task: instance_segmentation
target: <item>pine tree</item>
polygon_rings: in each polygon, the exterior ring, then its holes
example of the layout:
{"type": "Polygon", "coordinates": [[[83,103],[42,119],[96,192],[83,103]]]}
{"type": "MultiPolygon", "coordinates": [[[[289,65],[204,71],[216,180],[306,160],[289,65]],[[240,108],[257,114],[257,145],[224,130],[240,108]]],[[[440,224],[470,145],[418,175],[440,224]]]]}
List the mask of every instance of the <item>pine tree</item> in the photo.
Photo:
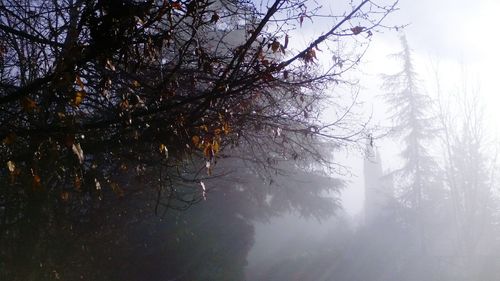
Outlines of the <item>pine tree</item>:
{"type": "Polygon", "coordinates": [[[386,99],[390,106],[393,124],[392,131],[394,136],[402,142],[401,155],[404,165],[393,173],[399,179],[397,183],[403,203],[411,209],[411,223],[415,226],[420,238],[420,247],[425,251],[423,218],[425,217],[424,199],[432,198],[432,187],[436,185],[435,177],[437,166],[427,147],[434,133],[432,119],[429,113],[431,105],[431,99],[423,93],[418,76],[412,58],[412,52],[404,35],[401,36],[402,52],[392,55],[403,64],[400,71],[391,75],[385,75],[383,87],[386,92],[386,99]]]}

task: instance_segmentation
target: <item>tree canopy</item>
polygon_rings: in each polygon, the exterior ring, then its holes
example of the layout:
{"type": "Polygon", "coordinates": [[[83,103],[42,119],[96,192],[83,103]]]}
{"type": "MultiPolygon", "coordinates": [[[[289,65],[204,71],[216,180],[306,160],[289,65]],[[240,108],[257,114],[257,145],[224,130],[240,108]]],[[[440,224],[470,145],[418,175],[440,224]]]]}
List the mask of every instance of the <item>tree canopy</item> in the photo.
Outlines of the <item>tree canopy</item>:
{"type": "Polygon", "coordinates": [[[345,114],[339,114],[339,120],[326,124],[319,119],[320,102],[325,99],[332,82],[342,82],[342,74],[358,62],[362,53],[354,52],[342,44],[349,39],[358,46],[368,42],[386,15],[395,9],[395,3],[386,6],[365,0],[329,16],[332,20],[322,34],[300,49],[291,36],[293,30],[301,28],[305,21],[315,21],[324,16],[314,4],[307,1],[278,0],[261,4],[244,1],[131,1],[78,0],[46,1],[6,0],[0,7],[0,119],[2,178],[0,204],[9,207],[25,201],[32,193],[43,192],[63,203],[81,199],[82,194],[101,199],[104,190],[112,190],[118,197],[134,192],[134,181],[157,188],[159,179],[160,185],[158,194],[167,199],[166,206],[183,208],[204,197],[205,187],[199,185],[200,175],[211,175],[217,160],[240,153],[238,147],[252,154],[248,159],[267,167],[279,160],[313,156],[317,161],[323,158],[310,143],[314,137],[328,138],[334,144],[352,141],[360,131],[345,123],[345,114]],[[176,180],[181,182],[192,181],[198,184],[193,196],[174,186],[176,180]],[[318,63],[319,52],[324,49],[334,57],[326,71],[318,63]],[[195,169],[190,174],[198,177],[186,177],[190,169],[195,169]],[[202,167],[207,171],[195,172],[202,167]]]}

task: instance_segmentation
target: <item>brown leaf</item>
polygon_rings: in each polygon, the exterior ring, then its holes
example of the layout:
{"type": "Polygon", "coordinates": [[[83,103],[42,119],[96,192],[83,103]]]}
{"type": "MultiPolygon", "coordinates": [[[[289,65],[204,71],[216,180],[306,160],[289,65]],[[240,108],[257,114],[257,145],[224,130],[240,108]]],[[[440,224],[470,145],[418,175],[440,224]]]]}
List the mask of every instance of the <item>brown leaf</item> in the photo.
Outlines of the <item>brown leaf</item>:
{"type": "Polygon", "coordinates": [[[352,28],[351,27],[351,31],[352,31],[354,35],[358,35],[360,33],[364,30],[364,27],[357,26],[352,28]]]}
{"type": "Polygon", "coordinates": [[[220,18],[220,17],[215,11],[211,18],[210,22],[212,23],[216,23],[220,18]]]}
{"type": "Polygon", "coordinates": [[[64,202],[68,202],[69,200],[70,195],[69,192],[65,191],[62,191],[60,195],[61,200],[64,202]]]}
{"type": "Polygon", "coordinates": [[[77,157],[81,165],[84,161],[84,156],[83,151],[79,143],[72,145],[72,150],[77,157]]]}
{"type": "Polygon", "coordinates": [[[74,180],[74,184],[75,190],[80,191],[81,189],[81,183],[82,185],[81,178],[77,175],[76,175],[74,180]]]}
{"type": "Polygon", "coordinates": [[[287,33],[285,36],[285,42],[283,48],[286,49],[288,45],[289,41],[289,37],[287,33]]]}
{"type": "Polygon", "coordinates": [[[204,156],[208,158],[209,159],[211,159],[213,157],[213,153],[211,144],[207,144],[204,149],[204,156]]]}
{"type": "Polygon", "coordinates": [[[34,174],[33,177],[33,181],[32,183],[33,189],[37,189],[41,187],[41,179],[39,175],[34,174]]]}
{"type": "Polygon", "coordinates": [[[173,2],[175,3],[171,3],[172,8],[175,9],[180,10],[182,7],[180,2],[173,2]]]}
{"type": "Polygon", "coordinates": [[[228,122],[224,122],[222,130],[223,130],[223,131],[226,135],[230,133],[231,129],[228,122]]]}
{"type": "Polygon", "coordinates": [[[162,142],[159,147],[160,153],[161,154],[165,156],[165,158],[168,158],[169,154],[168,156],[168,149],[162,142]]]}
{"type": "Polygon", "coordinates": [[[277,41],[275,39],[271,45],[271,48],[273,52],[274,53],[278,51],[280,47],[280,43],[277,41]]]}
{"type": "Polygon", "coordinates": [[[38,108],[36,102],[32,99],[28,97],[26,97],[21,100],[21,105],[26,112],[31,112],[38,108]]]}
{"type": "Polygon", "coordinates": [[[80,88],[81,91],[84,91],[84,85],[81,79],[77,74],[75,80],[75,81],[80,88]]]}
{"type": "Polygon", "coordinates": [[[67,148],[72,148],[75,140],[75,136],[70,134],[71,135],[66,135],[64,139],[64,143],[67,148]]]}
{"type": "Polygon", "coordinates": [[[76,92],[74,97],[73,100],[73,105],[77,107],[80,105],[84,98],[86,94],[86,93],[82,91],[77,91],[79,92],[76,92]]]}
{"type": "Polygon", "coordinates": [[[286,69],[283,73],[283,77],[284,79],[288,79],[289,73],[286,69]]]}
{"type": "Polygon", "coordinates": [[[111,182],[110,185],[112,190],[117,196],[121,198],[124,197],[124,192],[117,183],[113,182],[111,182]]]}
{"type": "Polygon", "coordinates": [[[115,67],[109,59],[106,61],[106,66],[109,70],[114,71],[116,71],[116,68],[115,67]]]}
{"type": "Polygon", "coordinates": [[[11,132],[3,139],[3,143],[6,145],[10,145],[14,143],[17,137],[15,133],[11,132]]]}
{"type": "Polygon", "coordinates": [[[123,100],[122,102],[120,102],[119,106],[121,110],[125,110],[128,109],[130,104],[129,103],[128,99],[123,100]]]}
{"type": "Polygon", "coordinates": [[[14,173],[16,169],[16,166],[14,162],[10,160],[7,162],[7,166],[10,173],[14,173]]]}
{"type": "Polygon", "coordinates": [[[218,154],[220,147],[220,145],[218,141],[214,140],[213,144],[212,145],[214,154],[218,154]]]}
{"type": "Polygon", "coordinates": [[[195,135],[194,134],[191,139],[194,146],[197,147],[198,147],[199,143],[200,143],[200,139],[199,136],[195,135]]]}

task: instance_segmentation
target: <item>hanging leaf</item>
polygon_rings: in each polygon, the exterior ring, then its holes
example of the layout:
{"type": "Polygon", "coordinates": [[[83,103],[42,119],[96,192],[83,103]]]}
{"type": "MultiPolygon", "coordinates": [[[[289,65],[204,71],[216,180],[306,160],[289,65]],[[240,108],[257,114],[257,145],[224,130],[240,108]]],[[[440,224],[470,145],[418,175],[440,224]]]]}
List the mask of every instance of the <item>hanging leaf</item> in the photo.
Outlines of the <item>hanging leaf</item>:
{"type": "Polygon", "coordinates": [[[111,182],[110,185],[112,190],[117,196],[121,198],[124,197],[124,192],[116,182],[111,182]]]}
{"type": "Polygon", "coordinates": [[[17,137],[15,133],[11,132],[3,139],[3,143],[6,145],[10,145],[14,143],[17,137]]]}
{"type": "Polygon", "coordinates": [[[159,147],[160,153],[160,154],[164,155],[167,160],[168,158],[168,150],[166,146],[162,143],[161,143],[159,147]]]}
{"type": "Polygon", "coordinates": [[[37,189],[41,188],[41,179],[39,175],[35,174],[33,174],[33,179],[32,183],[33,189],[37,189]]]}
{"type": "Polygon", "coordinates": [[[214,10],[214,13],[211,18],[210,22],[212,23],[216,23],[220,18],[220,17],[214,10]]]}
{"type": "Polygon", "coordinates": [[[285,50],[288,46],[289,41],[289,37],[287,33],[285,36],[285,42],[283,47],[285,50]]]}
{"type": "Polygon", "coordinates": [[[275,53],[279,50],[280,46],[280,43],[277,41],[275,39],[271,45],[271,48],[273,52],[274,53],[275,53]]]}
{"type": "Polygon", "coordinates": [[[26,112],[31,112],[37,109],[37,105],[35,101],[32,99],[28,97],[24,97],[21,101],[21,105],[26,112]]]}
{"type": "Polygon", "coordinates": [[[213,155],[212,147],[211,144],[207,144],[204,149],[204,156],[209,159],[211,159],[213,155]]]}
{"type": "Polygon", "coordinates": [[[283,73],[283,77],[284,79],[288,79],[289,73],[286,69],[283,73]]]}
{"type": "Polygon", "coordinates": [[[229,134],[231,129],[228,122],[224,122],[222,130],[223,130],[223,131],[226,135],[229,134]]]}
{"type": "Polygon", "coordinates": [[[74,184],[75,190],[80,191],[81,189],[81,183],[82,185],[81,178],[77,175],[75,175],[74,184]]]}
{"type": "Polygon", "coordinates": [[[202,196],[204,200],[208,199],[206,197],[206,190],[207,192],[204,182],[200,181],[200,183],[202,190],[202,196]]]}
{"type": "Polygon", "coordinates": [[[351,30],[354,35],[358,35],[360,33],[364,30],[364,27],[357,26],[352,28],[351,29],[351,30]]]}
{"type": "Polygon", "coordinates": [[[60,195],[61,200],[64,202],[68,202],[70,197],[70,193],[66,191],[62,191],[60,195]]]}
{"type": "Polygon", "coordinates": [[[81,91],[84,91],[84,85],[81,79],[77,74],[75,80],[75,81],[80,88],[81,91]]]}
{"type": "Polygon", "coordinates": [[[16,166],[14,162],[9,160],[7,163],[7,166],[10,173],[14,173],[16,169],[16,166]]]}
{"type": "Polygon", "coordinates": [[[72,149],[72,150],[77,157],[81,165],[84,161],[84,156],[83,151],[79,143],[75,144],[73,142],[72,149]]]}
{"type": "Polygon", "coordinates": [[[107,68],[112,71],[116,71],[116,68],[115,67],[109,59],[106,61],[106,68],[107,68]]]}
{"type": "Polygon", "coordinates": [[[210,176],[212,175],[212,168],[211,161],[206,161],[207,175],[210,176]]]}
{"type": "Polygon", "coordinates": [[[75,136],[71,134],[70,135],[66,135],[64,138],[64,143],[67,148],[72,148],[74,144],[75,140],[75,136]]]}
{"type": "Polygon", "coordinates": [[[196,135],[191,138],[192,142],[195,147],[199,147],[200,140],[199,136],[196,135]]]}
{"type": "Polygon", "coordinates": [[[20,174],[20,171],[16,166],[14,162],[9,160],[7,163],[7,165],[9,172],[10,176],[11,184],[14,184],[17,176],[20,174]]]}
{"type": "Polygon", "coordinates": [[[213,145],[212,143],[213,149],[214,154],[217,154],[219,152],[220,146],[219,142],[214,140],[213,145]]]}
{"type": "Polygon", "coordinates": [[[182,6],[181,7],[181,2],[175,2],[171,3],[172,8],[174,9],[181,10],[182,6]]]}
{"type": "Polygon", "coordinates": [[[86,94],[85,92],[81,91],[77,91],[75,94],[74,98],[73,99],[73,105],[77,107],[80,105],[84,98],[86,94]]]}
{"type": "Polygon", "coordinates": [[[101,185],[99,181],[98,182],[97,178],[94,178],[95,183],[95,187],[97,191],[100,191],[101,189],[101,185]]]}

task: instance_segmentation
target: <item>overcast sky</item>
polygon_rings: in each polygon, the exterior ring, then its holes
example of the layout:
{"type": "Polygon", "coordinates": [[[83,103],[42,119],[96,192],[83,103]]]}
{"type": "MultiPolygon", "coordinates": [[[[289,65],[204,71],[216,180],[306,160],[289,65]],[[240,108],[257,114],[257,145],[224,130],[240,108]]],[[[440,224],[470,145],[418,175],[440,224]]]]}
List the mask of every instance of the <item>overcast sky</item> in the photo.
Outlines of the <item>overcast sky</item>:
{"type": "MultiPolygon", "coordinates": [[[[435,65],[439,65],[439,69],[442,91],[445,95],[453,93],[465,77],[472,83],[477,85],[485,105],[485,117],[491,139],[495,138],[500,127],[498,120],[500,120],[500,93],[498,87],[500,60],[500,42],[498,33],[496,29],[500,8],[500,1],[488,0],[473,1],[457,0],[400,0],[399,10],[387,19],[386,24],[391,25],[410,24],[403,30],[414,53],[414,60],[425,90],[431,96],[435,95],[435,80],[432,72],[435,65]]],[[[398,33],[389,31],[382,34],[376,34],[368,52],[364,58],[365,62],[361,68],[364,74],[361,82],[364,87],[362,98],[367,101],[365,110],[374,110],[376,122],[381,121],[386,113],[386,109],[380,102],[380,73],[392,73],[397,70],[397,63],[389,59],[388,55],[401,50],[398,33]]],[[[364,192],[363,191],[362,160],[353,160],[353,168],[358,177],[352,179],[352,184],[344,194],[344,204],[347,211],[352,214],[362,212],[364,192]]],[[[394,169],[398,165],[393,151],[384,146],[382,141],[381,147],[384,169],[394,169]]]]}

